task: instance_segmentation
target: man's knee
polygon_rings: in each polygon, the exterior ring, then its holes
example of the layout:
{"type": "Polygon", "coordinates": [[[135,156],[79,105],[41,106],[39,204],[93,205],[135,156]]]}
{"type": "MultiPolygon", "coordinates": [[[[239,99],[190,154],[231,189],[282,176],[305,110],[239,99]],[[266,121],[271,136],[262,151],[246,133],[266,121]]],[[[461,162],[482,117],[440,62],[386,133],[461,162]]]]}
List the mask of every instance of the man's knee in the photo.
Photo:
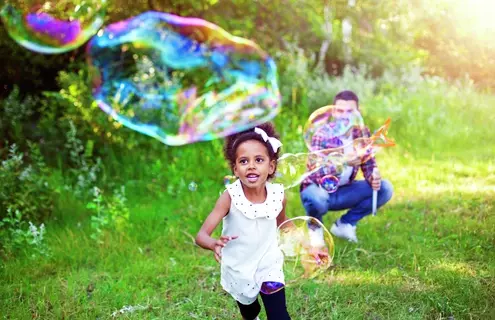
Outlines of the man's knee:
{"type": "Polygon", "coordinates": [[[324,190],[318,186],[313,184],[304,189],[301,193],[301,199],[305,208],[307,213],[312,216],[316,216],[316,215],[320,216],[324,214],[328,211],[328,193],[324,190]]]}
{"type": "Polygon", "coordinates": [[[386,203],[392,198],[394,190],[393,189],[393,185],[387,180],[382,180],[381,183],[380,191],[379,191],[381,203],[384,204],[386,203]]]}

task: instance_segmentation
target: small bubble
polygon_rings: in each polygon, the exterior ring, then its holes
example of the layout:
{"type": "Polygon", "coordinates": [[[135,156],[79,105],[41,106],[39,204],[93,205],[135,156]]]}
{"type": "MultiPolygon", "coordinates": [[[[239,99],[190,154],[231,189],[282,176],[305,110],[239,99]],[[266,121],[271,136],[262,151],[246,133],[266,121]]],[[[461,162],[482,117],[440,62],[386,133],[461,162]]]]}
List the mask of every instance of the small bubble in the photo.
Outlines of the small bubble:
{"type": "Polygon", "coordinates": [[[189,183],[188,189],[193,192],[196,191],[197,191],[197,187],[198,187],[196,183],[193,181],[189,183]]]}

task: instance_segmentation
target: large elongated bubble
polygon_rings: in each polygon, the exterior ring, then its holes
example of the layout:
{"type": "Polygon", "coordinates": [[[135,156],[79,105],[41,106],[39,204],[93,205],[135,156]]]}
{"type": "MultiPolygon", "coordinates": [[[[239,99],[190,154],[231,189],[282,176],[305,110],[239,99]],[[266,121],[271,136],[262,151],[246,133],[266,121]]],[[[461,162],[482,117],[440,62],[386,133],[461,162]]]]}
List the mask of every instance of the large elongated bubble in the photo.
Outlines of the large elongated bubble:
{"type": "Polygon", "coordinates": [[[0,13],[3,22],[10,36],[17,42],[26,48],[40,53],[51,54],[66,52],[75,49],[83,44],[99,30],[103,23],[106,7],[106,0],[58,0],[50,1],[28,0],[8,0],[0,13]]]}
{"type": "Polygon", "coordinates": [[[94,73],[94,96],[101,109],[129,128],[158,139],[167,145],[181,145],[197,141],[214,139],[242,131],[272,119],[280,109],[280,97],[277,81],[276,66],[272,58],[251,41],[231,35],[219,27],[201,19],[180,17],[165,13],[147,12],[133,18],[110,25],[95,36],[88,45],[89,62],[94,73]]]}

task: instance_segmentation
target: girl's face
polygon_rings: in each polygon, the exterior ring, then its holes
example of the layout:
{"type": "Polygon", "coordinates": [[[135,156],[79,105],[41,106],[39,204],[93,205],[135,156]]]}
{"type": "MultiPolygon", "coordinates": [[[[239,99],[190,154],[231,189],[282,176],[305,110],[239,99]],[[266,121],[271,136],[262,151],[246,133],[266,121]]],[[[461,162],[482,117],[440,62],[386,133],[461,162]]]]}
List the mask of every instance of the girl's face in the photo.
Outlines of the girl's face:
{"type": "Polygon", "coordinates": [[[239,145],[236,151],[236,159],[234,169],[234,173],[246,187],[252,188],[263,187],[269,175],[273,174],[275,169],[275,160],[270,160],[268,152],[264,144],[256,140],[247,140],[239,145]]]}

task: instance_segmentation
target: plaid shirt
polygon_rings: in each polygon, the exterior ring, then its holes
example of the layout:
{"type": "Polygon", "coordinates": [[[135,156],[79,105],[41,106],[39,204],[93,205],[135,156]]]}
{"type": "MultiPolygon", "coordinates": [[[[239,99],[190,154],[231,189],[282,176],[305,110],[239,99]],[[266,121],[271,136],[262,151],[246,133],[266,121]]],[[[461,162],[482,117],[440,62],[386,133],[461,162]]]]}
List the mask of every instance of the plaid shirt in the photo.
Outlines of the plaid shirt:
{"type": "MultiPolygon", "coordinates": [[[[329,126],[323,126],[313,135],[312,142],[313,151],[335,148],[343,147],[343,141],[337,137],[332,137],[332,136],[329,126]]],[[[327,175],[337,175],[337,169],[331,163],[321,168],[307,177],[301,184],[300,191],[302,191],[308,186],[313,183],[319,185],[321,184],[321,178],[327,175]]],[[[370,183],[373,170],[377,165],[374,157],[371,157],[370,159],[360,165],[361,169],[366,180],[370,183]]],[[[370,137],[370,130],[366,127],[363,128],[357,127],[352,128],[352,139],[354,140],[358,138],[366,138],[370,137]]],[[[315,162],[322,158],[321,156],[308,157],[307,166],[308,171],[312,171],[315,167],[315,162]]],[[[351,183],[355,178],[359,170],[359,166],[354,166],[348,183],[351,183]]]]}

